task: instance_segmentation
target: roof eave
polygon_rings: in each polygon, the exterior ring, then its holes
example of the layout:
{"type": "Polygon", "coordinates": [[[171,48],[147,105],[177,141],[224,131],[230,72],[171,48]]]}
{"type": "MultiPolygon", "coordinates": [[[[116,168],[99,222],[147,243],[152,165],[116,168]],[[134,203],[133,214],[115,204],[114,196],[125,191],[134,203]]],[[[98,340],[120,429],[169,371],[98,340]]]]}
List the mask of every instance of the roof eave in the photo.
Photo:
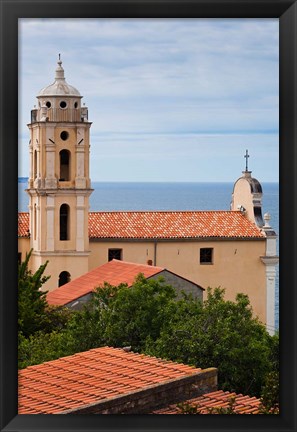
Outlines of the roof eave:
{"type": "Polygon", "coordinates": [[[93,237],[89,236],[89,241],[100,242],[177,242],[175,241],[184,242],[189,241],[193,242],[197,241],[201,242],[206,241],[259,241],[266,240],[265,236],[260,235],[258,236],[253,236],[223,237],[214,236],[208,237],[170,237],[166,238],[166,237],[159,238],[153,237],[155,238],[145,237],[93,237]]]}

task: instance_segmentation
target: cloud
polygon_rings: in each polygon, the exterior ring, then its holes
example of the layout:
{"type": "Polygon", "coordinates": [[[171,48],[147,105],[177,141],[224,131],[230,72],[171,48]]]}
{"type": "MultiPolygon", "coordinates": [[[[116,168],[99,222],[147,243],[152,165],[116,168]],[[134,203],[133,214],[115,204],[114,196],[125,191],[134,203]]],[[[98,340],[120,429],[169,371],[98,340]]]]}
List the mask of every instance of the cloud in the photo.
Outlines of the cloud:
{"type": "MultiPolygon", "coordinates": [[[[21,19],[20,24],[20,127],[22,136],[28,136],[26,125],[30,120],[30,111],[35,103],[35,96],[42,87],[53,82],[57,56],[61,53],[67,81],[80,90],[89,109],[89,117],[93,123],[91,131],[96,144],[92,146],[92,160],[99,161],[101,141],[96,138],[104,136],[111,147],[109,159],[115,154],[111,144],[114,136],[118,135],[117,141],[131,157],[131,167],[146,146],[154,147],[150,140],[167,135],[175,142],[192,134],[214,136],[218,133],[222,136],[271,136],[278,137],[278,20],[270,19],[52,19],[21,19]],[[135,141],[139,142],[139,150],[133,155],[135,141]],[[130,144],[126,139],[128,135],[131,140],[130,144]]],[[[179,146],[171,147],[170,158],[179,157],[179,146]]],[[[223,157],[227,166],[231,157],[228,146],[223,157]]],[[[168,152],[164,139],[158,138],[157,142],[168,152]]],[[[123,176],[130,170],[116,167],[123,176]]],[[[174,169],[179,172],[175,166],[162,169],[174,169]]],[[[189,171],[197,178],[194,169],[189,171]]],[[[188,148],[183,141],[180,146],[188,148]]],[[[278,139],[272,139],[275,146],[278,139]]],[[[107,158],[108,148],[104,148],[107,158]]],[[[199,155],[193,152],[193,158],[199,155]]],[[[200,155],[207,162],[206,156],[200,155]]]]}

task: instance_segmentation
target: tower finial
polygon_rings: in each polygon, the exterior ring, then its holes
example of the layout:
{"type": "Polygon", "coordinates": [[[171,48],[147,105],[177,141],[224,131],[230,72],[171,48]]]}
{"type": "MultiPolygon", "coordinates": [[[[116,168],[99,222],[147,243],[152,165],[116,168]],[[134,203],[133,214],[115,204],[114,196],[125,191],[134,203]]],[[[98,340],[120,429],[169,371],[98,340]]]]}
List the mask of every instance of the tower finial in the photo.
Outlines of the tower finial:
{"type": "Polygon", "coordinates": [[[248,153],[248,150],[246,150],[246,155],[245,153],[244,157],[246,160],[246,166],[245,171],[248,172],[248,158],[250,157],[248,153]]]}
{"type": "Polygon", "coordinates": [[[56,69],[56,74],[55,78],[56,80],[59,79],[65,80],[64,74],[64,70],[62,66],[61,55],[59,52],[58,57],[58,61],[57,63],[58,65],[56,69]]]}

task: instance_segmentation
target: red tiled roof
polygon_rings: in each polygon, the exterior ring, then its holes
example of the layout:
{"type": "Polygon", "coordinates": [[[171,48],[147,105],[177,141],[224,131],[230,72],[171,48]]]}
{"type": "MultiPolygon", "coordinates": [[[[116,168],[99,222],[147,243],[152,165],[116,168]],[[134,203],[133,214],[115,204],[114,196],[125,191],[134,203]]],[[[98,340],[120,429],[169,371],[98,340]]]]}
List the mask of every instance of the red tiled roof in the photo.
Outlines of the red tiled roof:
{"type": "MultiPolygon", "coordinates": [[[[238,414],[255,414],[259,413],[260,400],[255,397],[245,396],[241,394],[231,393],[227,391],[218,390],[218,391],[213,392],[202,395],[183,402],[183,404],[188,404],[197,407],[202,414],[209,414],[209,408],[227,408],[230,402],[230,398],[235,397],[234,411],[238,414]]],[[[182,413],[179,407],[175,403],[168,406],[154,411],[153,410],[152,414],[180,414],[182,413]]]]}
{"type": "MultiPolygon", "coordinates": [[[[89,212],[89,238],[108,239],[112,238],[131,239],[163,239],[196,238],[265,238],[259,228],[238,211],[155,211],[148,212],[133,211],[129,212],[89,212]]],[[[27,236],[29,228],[29,213],[19,213],[19,237],[27,236]]]]}
{"type": "Polygon", "coordinates": [[[136,353],[126,352],[121,349],[105,347],[94,349],[27,368],[19,371],[19,395],[19,414],[55,414],[88,405],[132,392],[145,389],[151,386],[200,373],[201,369],[136,353]]]}
{"type": "Polygon", "coordinates": [[[23,212],[19,212],[18,215],[18,237],[29,237],[29,213],[23,212]]]}
{"type": "Polygon", "coordinates": [[[238,211],[178,211],[176,212],[168,211],[134,212],[93,212],[89,213],[89,238],[117,238],[128,239],[132,238],[143,239],[149,239],[202,238],[210,237],[231,238],[263,238],[264,236],[257,227],[238,211]]]}
{"type": "Polygon", "coordinates": [[[127,283],[128,287],[132,285],[137,275],[141,273],[147,278],[157,275],[165,269],[160,267],[131,263],[117,260],[113,260],[100,266],[64,285],[51,291],[47,295],[47,300],[49,304],[58,305],[64,305],[81,297],[93,291],[97,287],[102,285],[106,282],[114,286],[117,286],[122,283],[127,283]]]}

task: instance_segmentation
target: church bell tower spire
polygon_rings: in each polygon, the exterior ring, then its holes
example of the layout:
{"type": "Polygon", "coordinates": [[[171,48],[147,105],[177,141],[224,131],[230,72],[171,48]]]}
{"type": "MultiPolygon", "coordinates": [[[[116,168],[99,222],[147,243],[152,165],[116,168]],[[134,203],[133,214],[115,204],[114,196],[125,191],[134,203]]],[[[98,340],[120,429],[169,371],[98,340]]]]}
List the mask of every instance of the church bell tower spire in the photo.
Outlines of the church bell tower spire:
{"type": "Polygon", "coordinates": [[[28,126],[30,131],[30,174],[28,184],[30,224],[30,245],[33,249],[32,260],[33,271],[48,260],[47,272],[51,277],[45,285],[45,289],[49,290],[55,288],[88,271],[89,242],[88,235],[88,225],[89,197],[92,191],[89,174],[90,124],[88,120],[88,109],[81,102],[82,97],[77,89],[66,82],[60,54],[59,53],[54,82],[41,90],[37,95],[38,105],[31,112],[31,121],[28,126]]]}

